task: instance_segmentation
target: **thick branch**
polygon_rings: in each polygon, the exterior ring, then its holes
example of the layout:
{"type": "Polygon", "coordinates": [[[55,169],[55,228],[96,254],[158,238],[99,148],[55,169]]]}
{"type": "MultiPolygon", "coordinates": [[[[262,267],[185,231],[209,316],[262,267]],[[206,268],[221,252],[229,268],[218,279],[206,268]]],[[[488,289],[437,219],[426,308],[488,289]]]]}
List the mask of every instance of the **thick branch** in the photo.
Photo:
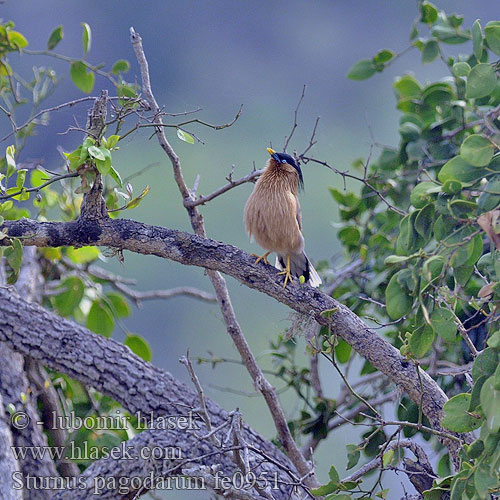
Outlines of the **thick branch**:
{"type": "MultiPolygon", "coordinates": [[[[421,385],[417,373],[417,365],[402,357],[398,350],[372,330],[358,317],[345,306],[322,292],[309,286],[293,283],[284,289],[274,267],[263,264],[255,266],[253,258],[239,248],[206,238],[183,232],[123,219],[98,221],[52,222],[40,222],[23,219],[18,221],[6,221],[2,227],[12,236],[20,237],[25,245],[50,246],[73,246],[99,245],[167,258],[186,265],[193,265],[222,272],[235,278],[247,286],[263,292],[299,312],[314,317],[320,325],[328,326],[374,366],[408,394],[411,399],[418,404],[422,403],[422,410],[436,430],[443,430],[440,421],[443,415],[443,405],[448,399],[437,383],[425,372],[420,373],[421,385]],[[327,310],[335,310],[330,318],[324,317],[321,313],[327,310]]],[[[454,456],[459,448],[457,442],[444,441],[454,456]]]]}
{"type": "MultiPolygon", "coordinates": [[[[151,412],[155,417],[186,415],[191,407],[197,406],[198,395],[194,390],[178,381],[171,374],[162,371],[137,357],[125,346],[114,341],[92,333],[83,327],[60,317],[36,304],[31,304],[4,288],[0,288],[0,341],[21,354],[30,356],[50,368],[64,373],[86,385],[91,386],[118,401],[133,414],[139,412],[149,421],[151,412]]],[[[291,482],[290,474],[298,476],[292,463],[280,450],[245,425],[243,432],[246,441],[281,464],[283,468],[278,468],[275,464],[263,463],[261,470],[267,470],[270,475],[277,473],[281,480],[291,482]]],[[[182,446],[186,458],[193,459],[206,451],[219,452],[207,442],[185,430],[177,434],[168,431],[156,430],[148,437],[142,439],[154,439],[156,443],[171,443],[170,446],[182,446]]],[[[112,462],[94,464],[91,469],[96,476],[106,470],[114,477],[122,474],[125,478],[130,472],[129,467],[140,469],[139,475],[153,471],[155,477],[162,476],[162,469],[155,468],[155,464],[130,464],[131,460],[120,460],[113,467],[112,462]]],[[[213,426],[217,427],[227,421],[229,413],[207,398],[206,405],[213,426]]],[[[225,472],[232,471],[234,465],[230,456],[227,461],[218,454],[214,463],[229,464],[225,472]]],[[[276,493],[275,497],[285,499],[291,490],[283,485],[276,493]]]]}

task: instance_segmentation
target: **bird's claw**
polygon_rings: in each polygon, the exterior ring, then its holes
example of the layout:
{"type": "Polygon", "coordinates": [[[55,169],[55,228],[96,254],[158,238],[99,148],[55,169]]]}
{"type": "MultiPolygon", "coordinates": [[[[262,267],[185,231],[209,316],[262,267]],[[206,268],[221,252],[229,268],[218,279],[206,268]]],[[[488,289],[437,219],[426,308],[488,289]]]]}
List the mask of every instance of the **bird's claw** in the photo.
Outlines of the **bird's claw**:
{"type": "Polygon", "coordinates": [[[255,265],[257,264],[262,260],[265,264],[270,265],[269,260],[268,262],[267,256],[272,252],[266,252],[264,255],[260,256],[259,256],[256,254],[250,254],[253,256],[257,258],[253,265],[255,265]]]}
{"type": "Polygon", "coordinates": [[[290,269],[286,269],[282,271],[276,274],[279,275],[284,275],[285,277],[283,288],[285,288],[289,280],[291,283],[293,280],[293,278],[290,272],[290,269]]]}

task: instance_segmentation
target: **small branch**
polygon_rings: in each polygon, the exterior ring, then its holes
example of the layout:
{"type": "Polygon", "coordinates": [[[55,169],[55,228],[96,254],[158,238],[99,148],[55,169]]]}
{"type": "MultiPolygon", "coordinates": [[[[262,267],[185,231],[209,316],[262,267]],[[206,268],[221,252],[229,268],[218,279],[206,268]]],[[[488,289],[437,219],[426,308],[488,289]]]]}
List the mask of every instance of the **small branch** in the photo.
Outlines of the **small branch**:
{"type": "Polygon", "coordinates": [[[294,112],[294,123],[292,127],[291,131],[288,137],[285,137],[285,139],[283,151],[286,152],[290,141],[298,125],[298,113],[302,102],[304,98],[307,86],[304,83],[301,95],[296,108],[294,112]]]}
{"type": "MultiPolygon", "coordinates": [[[[432,470],[429,460],[423,448],[412,440],[408,439],[403,440],[396,440],[391,442],[386,446],[384,451],[395,450],[398,448],[406,448],[412,451],[420,463],[432,470]]],[[[380,466],[383,468],[382,460],[384,455],[380,454],[377,457],[366,464],[342,481],[345,482],[351,481],[355,482],[372,470],[373,470],[380,466]]],[[[432,476],[435,478],[438,476],[434,475],[432,476]]]]}
{"type": "Polygon", "coordinates": [[[372,191],[384,202],[389,209],[402,216],[406,216],[407,213],[391,204],[380,191],[375,188],[366,178],[362,178],[349,173],[346,171],[343,172],[330,165],[325,161],[317,160],[311,157],[301,156],[300,158],[306,163],[310,161],[325,166],[340,175],[344,178],[350,178],[358,181],[362,183],[368,187],[372,191]]]}
{"type": "Polygon", "coordinates": [[[209,438],[216,446],[220,446],[220,441],[212,433],[212,426],[210,416],[209,416],[205,400],[204,392],[199,380],[195,372],[191,362],[189,358],[189,349],[184,357],[179,358],[179,362],[185,366],[189,374],[197,392],[199,398],[201,409],[199,413],[204,422],[207,429],[209,438]]]}
{"type": "Polygon", "coordinates": [[[135,291],[124,285],[119,282],[112,283],[112,286],[137,303],[145,300],[168,299],[180,296],[185,296],[190,297],[211,303],[217,302],[216,296],[202,290],[192,287],[186,286],[169,289],[161,290],[135,291]]]}
{"type": "Polygon", "coordinates": [[[259,170],[254,170],[249,174],[241,178],[236,180],[232,180],[227,184],[221,187],[215,191],[208,195],[204,196],[200,196],[195,199],[192,199],[185,202],[185,206],[190,207],[195,207],[199,205],[203,205],[208,202],[230,190],[236,187],[245,183],[254,181],[256,179],[263,173],[263,169],[259,170]]]}
{"type": "Polygon", "coordinates": [[[16,192],[12,193],[8,195],[4,195],[0,196],[0,200],[5,200],[24,193],[38,192],[49,185],[67,178],[75,178],[80,176],[77,172],[71,172],[73,173],[68,173],[57,175],[53,177],[41,185],[36,187],[28,188],[24,188],[16,192]]]}
{"type": "Polygon", "coordinates": [[[90,100],[95,100],[98,98],[89,96],[90,97],[85,97],[71,101],[49,108],[44,109],[40,111],[28,120],[22,125],[18,127],[13,124],[13,129],[11,132],[0,139],[0,142],[3,142],[13,135],[17,133],[26,127],[39,117],[46,113],[50,113],[61,109],[67,107],[71,107],[82,102],[86,102],[90,100]]]}

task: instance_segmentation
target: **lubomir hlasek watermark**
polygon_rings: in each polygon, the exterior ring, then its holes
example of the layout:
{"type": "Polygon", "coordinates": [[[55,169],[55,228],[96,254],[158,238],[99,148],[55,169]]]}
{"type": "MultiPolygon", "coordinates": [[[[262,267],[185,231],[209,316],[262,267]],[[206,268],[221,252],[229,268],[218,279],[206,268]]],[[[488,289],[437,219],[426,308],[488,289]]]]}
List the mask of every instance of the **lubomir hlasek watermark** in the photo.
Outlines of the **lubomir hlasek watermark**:
{"type": "MultiPolygon", "coordinates": [[[[53,412],[46,428],[54,430],[55,429],[73,431],[81,429],[92,430],[126,430],[133,424],[136,429],[141,431],[150,429],[163,430],[200,430],[198,422],[200,419],[190,411],[184,415],[156,415],[152,412],[146,413],[139,411],[134,414],[123,414],[119,409],[112,415],[104,415],[81,417],[77,415],[72,411],[63,416],[53,412]]],[[[30,423],[30,418],[28,414],[22,411],[17,411],[11,415],[11,425],[17,429],[26,429],[30,423]]],[[[40,421],[36,424],[42,425],[45,422],[40,421]]]]}

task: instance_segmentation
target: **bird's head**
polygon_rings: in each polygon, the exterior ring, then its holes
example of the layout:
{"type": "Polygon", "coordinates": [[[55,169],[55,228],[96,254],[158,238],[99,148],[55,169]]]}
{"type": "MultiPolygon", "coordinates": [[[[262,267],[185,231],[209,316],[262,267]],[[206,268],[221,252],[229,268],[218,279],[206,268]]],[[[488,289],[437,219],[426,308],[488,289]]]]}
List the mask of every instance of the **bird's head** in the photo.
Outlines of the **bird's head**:
{"type": "Polygon", "coordinates": [[[299,163],[292,156],[285,153],[278,153],[271,148],[267,148],[267,150],[271,156],[271,161],[276,162],[277,166],[281,167],[284,170],[289,172],[298,174],[298,179],[299,187],[303,189],[304,185],[302,172],[299,163]]]}

